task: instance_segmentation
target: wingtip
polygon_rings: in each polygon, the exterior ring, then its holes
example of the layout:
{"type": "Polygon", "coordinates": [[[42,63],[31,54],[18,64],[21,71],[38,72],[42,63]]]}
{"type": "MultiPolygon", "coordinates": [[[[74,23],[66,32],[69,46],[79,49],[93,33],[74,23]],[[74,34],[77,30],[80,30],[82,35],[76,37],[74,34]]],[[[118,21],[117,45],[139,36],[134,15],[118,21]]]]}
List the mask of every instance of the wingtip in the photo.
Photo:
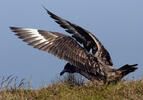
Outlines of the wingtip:
{"type": "Polygon", "coordinates": [[[45,9],[49,15],[50,14],[52,13],[43,5],[42,5],[43,9],[45,9]]]}
{"type": "Polygon", "coordinates": [[[15,32],[17,29],[17,27],[9,26],[11,27],[9,27],[12,32],[15,32]]]}
{"type": "Polygon", "coordinates": [[[23,27],[18,27],[10,26],[9,28],[12,30],[15,30],[21,28],[23,27]]]}
{"type": "Polygon", "coordinates": [[[134,65],[135,70],[139,68],[135,66],[138,66],[138,64],[134,64],[133,67],[134,65]]]}
{"type": "Polygon", "coordinates": [[[43,5],[42,4],[43,10],[44,8],[47,12],[47,8],[43,5]]]}
{"type": "Polygon", "coordinates": [[[132,65],[128,65],[134,67],[134,69],[138,69],[139,68],[135,66],[138,66],[138,64],[134,64],[132,65]]]}
{"type": "Polygon", "coordinates": [[[138,66],[138,64],[133,64],[135,65],[131,65],[134,66],[138,66]]]}
{"type": "Polygon", "coordinates": [[[18,27],[10,26],[9,28],[12,32],[16,32],[23,29],[22,27],[18,27]]]}
{"type": "Polygon", "coordinates": [[[16,29],[16,27],[11,26],[9,27],[11,31],[12,30],[16,29]]]}

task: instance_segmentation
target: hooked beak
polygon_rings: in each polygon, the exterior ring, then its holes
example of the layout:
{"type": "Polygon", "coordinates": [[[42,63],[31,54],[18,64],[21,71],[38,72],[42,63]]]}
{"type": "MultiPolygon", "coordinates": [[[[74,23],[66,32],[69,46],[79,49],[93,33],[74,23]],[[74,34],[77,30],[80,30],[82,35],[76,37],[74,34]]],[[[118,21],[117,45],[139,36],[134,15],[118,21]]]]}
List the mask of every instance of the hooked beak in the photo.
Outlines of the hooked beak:
{"type": "Polygon", "coordinates": [[[64,70],[60,72],[60,76],[62,76],[65,72],[65,70],[64,70]]]}

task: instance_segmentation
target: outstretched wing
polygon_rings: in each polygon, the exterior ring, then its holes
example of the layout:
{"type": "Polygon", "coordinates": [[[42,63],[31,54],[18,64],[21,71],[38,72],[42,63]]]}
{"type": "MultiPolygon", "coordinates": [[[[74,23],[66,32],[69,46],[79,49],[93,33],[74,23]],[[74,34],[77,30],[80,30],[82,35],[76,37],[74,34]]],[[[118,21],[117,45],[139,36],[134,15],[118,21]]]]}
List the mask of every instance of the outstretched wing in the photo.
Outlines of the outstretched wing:
{"type": "Polygon", "coordinates": [[[89,64],[91,63],[89,58],[89,54],[91,56],[88,52],[77,43],[72,37],[62,34],[55,32],[46,31],[34,29],[26,28],[24,28],[10,27],[11,30],[16,33],[17,36],[25,42],[27,42],[29,46],[30,45],[41,50],[46,51],[56,56],[61,59],[63,59],[67,61],[71,64],[80,68],[87,71],[88,69],[92,69],[91,68],[89,64]]]}
{"type": "Polygon", "coordinates": [[[85,49],[88,51],[90,51],[91,48],[92,50],[93,55],[101,59],[105,64],[110,65],[112,66],[113,64],[109,53],[108,52],[101,43],[93,34],[79,26],[68,21],[64,19],[63,19],[56,15],[51,12],[45,8],[48,14],[54,19],[55,19],[56,23],[57,23],[67,31],[68,33],[73,34],[72,37],[74,37],[79,43],[83,44],[85,49]]]}

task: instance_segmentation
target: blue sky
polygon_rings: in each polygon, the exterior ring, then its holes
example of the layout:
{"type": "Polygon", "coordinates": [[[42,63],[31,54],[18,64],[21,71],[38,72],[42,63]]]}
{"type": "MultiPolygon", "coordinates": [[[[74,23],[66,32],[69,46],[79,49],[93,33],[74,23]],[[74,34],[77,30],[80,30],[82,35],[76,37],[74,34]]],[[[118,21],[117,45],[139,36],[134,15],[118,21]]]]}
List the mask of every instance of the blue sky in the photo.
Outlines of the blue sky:
{"type": "Polygon", "coordinates": [[[42,6],[40,5],[44,5],[48,9],[59,16],[68,20],[83,27],[91,32],[100,40],[110,53],[112,59],[115,67],[118,68],[125,64],[132,64],[139,63],[139,69],[134,73],[128,75],[129,78],[134,77],[137,79],[143,76],[143,62],[142,58],[143,54],[143,20],[143,1],[141,0],[81,0],[1,0],[0,3],[0,46],[0,76],[7,76],[13,74],[21,78],[26,78],[27,80],[32,79],[32,83],[35,86],[39,86],[45,83],[49,83],[57,77],[62,69],[66,62],[59,59],[46,52],[40,51],[29,46],[25,43],[20,40],[9,30],[9,26],[15,26],[31,28],[36,28],[40,29],[53,31],[60,32],[67,34],[64,30],[57,25],[46,13],[42,6]]]}

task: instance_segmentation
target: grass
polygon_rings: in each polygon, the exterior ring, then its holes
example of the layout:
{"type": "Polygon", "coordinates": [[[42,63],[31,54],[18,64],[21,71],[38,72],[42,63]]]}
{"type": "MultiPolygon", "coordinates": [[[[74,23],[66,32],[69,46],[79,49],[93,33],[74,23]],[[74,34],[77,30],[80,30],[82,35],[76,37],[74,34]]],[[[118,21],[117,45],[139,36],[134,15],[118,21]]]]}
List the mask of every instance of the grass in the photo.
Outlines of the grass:
{"type": "Polygon", "coordinates": [[[128,80],[124,80],[115,85],[111,84],[107,86],[108,85],[100,85],[98,86],[90,82],[83,84],[83,80],[78,82],[74,84],[75,80],[73,82],[74,76],[72,76],[72,82],[69,78],[70,76],[66,77],[62,80],[60,80],[47,86],[37,90],[33,90],[27,87],[26,85],[28,85],[23,79],[17,83],[14,78],[12,76],[8,78],[3,78],[3,81],[1,81],[1,88],[2,86],[0,93],[0,100],[143,100],[143,80],[139,80],[137,81],[133,80],[129,81],[128,80]],[[14,83],[11,82],[15,81],[14,83]]]}

